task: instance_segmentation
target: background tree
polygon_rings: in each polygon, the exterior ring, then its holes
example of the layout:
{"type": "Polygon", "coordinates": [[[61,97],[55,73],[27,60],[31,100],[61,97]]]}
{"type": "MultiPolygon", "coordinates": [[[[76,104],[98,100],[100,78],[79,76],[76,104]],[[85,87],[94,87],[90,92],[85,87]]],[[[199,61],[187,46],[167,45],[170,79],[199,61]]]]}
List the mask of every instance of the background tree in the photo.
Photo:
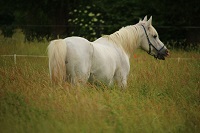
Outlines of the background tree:
{"type": "MultiPolygon", "coordinates": [[[[157,29],[162,40],[166,41],[173,40],[181,41],[183,42],[200,42],[200,33],[199,29],[200,23],[200,0],[194,0],[190,1],[184,0],[178,0],[174,1],[170,0],[122,0],[94,0],[96,1],[88,0],[31,0],[27,1],[21,0],[7,0],[5,1],[0,1],[0,28],[5,36],[11,36],[13,29],[18,28],[22,29],[25,34],[27,39],[31,40],[35,38],[40,39],[44,37],[54,39],[58,35],[61,37],[65,37],[73,35],[77,35],[85,37],[88,39],[93,40],[97,37],[99,37],[103,34],[110,34],[124,26],[134,24],[138,22],[140,17],[141,19],[146,15],[153,16],[153,24],[157,29]]],[[[185,43],[186,47],[189,43],[185,43]]]]}

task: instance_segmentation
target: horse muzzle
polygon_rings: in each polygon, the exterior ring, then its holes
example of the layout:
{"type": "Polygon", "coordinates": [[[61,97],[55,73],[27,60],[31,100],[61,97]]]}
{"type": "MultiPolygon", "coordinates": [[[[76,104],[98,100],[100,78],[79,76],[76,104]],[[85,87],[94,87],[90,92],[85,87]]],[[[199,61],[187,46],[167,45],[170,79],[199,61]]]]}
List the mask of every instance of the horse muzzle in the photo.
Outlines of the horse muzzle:
{"type": "Polygon", "coordinates": [[[163,49],[157,53],[158,54],[154,56],[155,58],[161,60],[165,60],[165,56],[166,57],[170,55],[169,52],[169,50],[167,49],[163,49]]]}

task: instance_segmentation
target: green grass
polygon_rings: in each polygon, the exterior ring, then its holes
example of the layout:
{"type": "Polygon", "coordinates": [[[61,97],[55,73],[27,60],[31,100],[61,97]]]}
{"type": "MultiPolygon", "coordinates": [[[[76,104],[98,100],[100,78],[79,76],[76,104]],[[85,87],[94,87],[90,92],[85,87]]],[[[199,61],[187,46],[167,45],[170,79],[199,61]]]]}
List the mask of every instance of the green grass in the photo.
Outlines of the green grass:
{"type": "MultiPolygon", "coordinates": [[[[15,65],[13,61],[13,57],[0,57],[0,129],[1,133],[18,132],[30,132],[42,133],[47,132],[92,133],[100,132],[119,133],[127,133],[134,132],[143,133],[156,132],[160,133],[164,132],[189,132],[194,133],[200,131],[200,54],[197,52],[171,51],[171,58],[183,57],[192,59],[166,59],[166,61],[159,61],[154,59],[145,53],[138,51],[136,57],[131,59],[131,71],[129,75],[127,88],[124,92],[119,88],[115,86],[109,88],[105,86],[100,87],[88,85],[84,86],[74,87],[68,84],[58,85],[52,85],[49,78],[48,67],[48,58],[17,57],[17,64],[15,65]]],[[[46,55],[46,50],[47,42],[40,43],[36,42],[21,44],[20,48],[17,43],[7,44],[5,38],[0,45],[1,54],[29,54],[46,55]]],[[[8,39],[7,42],[12,41],[8,39]]]]}

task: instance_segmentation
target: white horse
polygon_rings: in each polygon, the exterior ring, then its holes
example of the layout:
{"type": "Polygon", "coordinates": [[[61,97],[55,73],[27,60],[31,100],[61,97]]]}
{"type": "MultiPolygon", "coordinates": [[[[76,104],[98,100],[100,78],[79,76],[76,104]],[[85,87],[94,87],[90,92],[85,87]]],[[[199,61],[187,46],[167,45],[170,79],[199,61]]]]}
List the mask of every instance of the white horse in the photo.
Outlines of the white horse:
{"type": "Polygon", "coordinates": [[[145,16],[144,20],[140,20],[137,24],[124,27],[112,34],[104,36],[100,38],[93,42],[91,42],[83,38],[79,37],[69,37],[64,39],[60,39],[51,41],[48,47],[49,65],[50,72],[50,76],[53,81],[67,81],[73,84],[76,84],[80,82],[85,83],[88,81],[92,83],[97,81],[102,82],[108,85],[112,85],[115,80],[120,87],[126,87],[127,83],[127,77],[129,73],[130,68],[130,64],[129,59],[133,53],[136,48],[141,48],[149,54],[155,57],[155,58],[164,60],[169,54],[168,50],[160,40],[157,32],[152,25],[152,16],[147,22],[147,17],[145,16]]]}

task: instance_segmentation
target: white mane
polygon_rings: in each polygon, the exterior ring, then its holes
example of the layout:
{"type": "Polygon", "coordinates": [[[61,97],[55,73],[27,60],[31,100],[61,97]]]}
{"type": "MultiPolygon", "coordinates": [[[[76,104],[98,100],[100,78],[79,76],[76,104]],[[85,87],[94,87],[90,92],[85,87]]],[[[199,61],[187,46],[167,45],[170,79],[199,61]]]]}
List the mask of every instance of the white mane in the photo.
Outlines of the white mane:
{"type": "Polygon", "coordinates": [[[104,38],[106,38],[110,41],[111,41],[116,45],[123,48],[126,53],[130,55],[130,53],[131,53],[138,47],[139,43],[138,40],[139,42],[139,33],[138,35],[139,30],[137,26],[135,25],[129,25],[131,26],[127,26],[122,28],[118,31],[117,31],[114,33],[113,34],[104,36],[104,38]]]}

